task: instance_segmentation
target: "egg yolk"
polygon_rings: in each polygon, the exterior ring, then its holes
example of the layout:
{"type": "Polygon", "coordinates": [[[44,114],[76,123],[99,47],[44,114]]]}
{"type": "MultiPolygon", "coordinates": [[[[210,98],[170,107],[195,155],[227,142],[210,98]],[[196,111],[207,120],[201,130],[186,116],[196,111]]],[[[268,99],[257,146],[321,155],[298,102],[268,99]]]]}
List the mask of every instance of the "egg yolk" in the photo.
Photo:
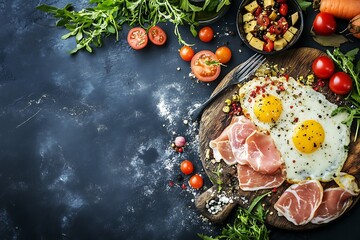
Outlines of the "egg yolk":
{"type": "Polygon", "coordinates": [[[294,133],[292,137],[293,142],[298,151],[302,152],[303,153],[311,153],[317,150],[321,146],[324,141],[325,135],[324,129],[320,123],[314,120],[308,120],[298,124],[295,128],[294,133]]]}
{"type": "Polygon", "coordinates": [[[268,123],[275,122],[278,120],[283,110],[281,100],[275,96],[269,95],[264,97],[258,98],[256,99],[254,105],[254,113],[257,118],[262,122],[268,123]]]}

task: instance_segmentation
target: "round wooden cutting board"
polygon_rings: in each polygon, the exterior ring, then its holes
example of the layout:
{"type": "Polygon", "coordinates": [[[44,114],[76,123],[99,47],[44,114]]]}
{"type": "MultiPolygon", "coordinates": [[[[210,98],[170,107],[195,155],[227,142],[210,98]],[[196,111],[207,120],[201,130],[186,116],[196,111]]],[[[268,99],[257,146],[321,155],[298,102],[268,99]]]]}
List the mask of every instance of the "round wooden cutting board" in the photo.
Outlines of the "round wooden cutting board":
{"type": "MultiPolygon", "coordinates": [[[[230,123],[231,115],[223,113],[222,109],[224,105],[224,101],[238,91],[238,87],[234,87],[217,98],[204,112],[201,119],[199,132],[200,152],[201,159],[205,172],[215,185],[200,195],[196,200],[195,205],[203,215],[213,222],[223,222],[234,208],[237,205],[247,208],[253,199],[257,196],[269,191],[270,190],[252,191],[242,191],[238,186],[238,182],[236,174],[236,166],[229,167],[222,160],[220,163],[223,170],[221,174],[217,173],[218,162],[215,164],[210,161],[212,154],[209,147],[209,141],[219,136],[225,127],[230,123]],[[225,205],[222,210],[215,214],[211,214],[206,207],[209,200],[217,198],[219,194],[217,190],[218,186],[215,182],[221,182],[222,191],[226,192],[226,196],[230,197],[234,201],[225,205]]],[[[296,79],[299,76],[306,76],[311,73],[311,65],[313,60],[320,55],[325,55],[325,53],[313,48],[301,48],[290,50],[284,54],[267,57],[267,62],[274,64],[278,64],[279,67],[285,67],[288,69],[287,73],[296,79]]],[[[269,211],[266,220],[268,224],[274,227],[291,230],[302,230],[315,228],[322,225],[309,224],[300,226],[296,226],[288,221],[283,217],[278,216],[276,210],[272,207],[284,190],[291,185],[285,183],[263,200],[265,210],[269,211]]],[[[343,168],[343,172],[346,172],[356,177],[358,184],[360,184],[360,159],[358,158],[360,151],[360,139],[354,143],[351,139],[349,156],[343,168]]],[[[219,83],[213,94],[217,92],[222,87],[228,83],[233,76],[234,69],[219,83]]],[[[335,185],[334,181],[323,186],[325,187],[335,185]]],[[[359,198],[358,197],[353,199],[352,207],[359,198]]]]}

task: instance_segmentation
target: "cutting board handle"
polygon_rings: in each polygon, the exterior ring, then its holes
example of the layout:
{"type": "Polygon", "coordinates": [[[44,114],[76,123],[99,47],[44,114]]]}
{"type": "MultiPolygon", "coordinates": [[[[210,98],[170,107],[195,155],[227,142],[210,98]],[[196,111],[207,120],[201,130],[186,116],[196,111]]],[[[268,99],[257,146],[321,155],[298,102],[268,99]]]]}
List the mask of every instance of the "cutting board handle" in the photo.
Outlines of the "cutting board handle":
{"type": "Polygon", "coordinates": [[[195,203],[196,208],[200,211],[203,216],[207,218],[212,222],[219,223],[224,222],[228,216],[232,211],[233,208],[237,205],[237,201],[230,202],[230,200],[227,204],[223,204],[220,209],[220,210],[215,213],[217,214],[210,213],[210,212],[207,206],[211,200],[214,200],[218,202],[219,198],[219,193],[217,190],[218,186],[217,185],[213,185],[213,186],[204,192],[196,198],[195,203]]]}

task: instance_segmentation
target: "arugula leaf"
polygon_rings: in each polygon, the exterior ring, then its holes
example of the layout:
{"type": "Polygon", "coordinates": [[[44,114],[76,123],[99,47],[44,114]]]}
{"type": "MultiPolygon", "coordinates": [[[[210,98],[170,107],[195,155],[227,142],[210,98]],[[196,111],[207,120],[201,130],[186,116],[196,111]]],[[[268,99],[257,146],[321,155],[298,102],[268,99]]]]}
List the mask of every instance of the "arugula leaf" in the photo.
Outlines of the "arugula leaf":
{"type": "Polygon", "coordinates": [[[312,2],[309,2],[305,0],[297,0],[297,2],[298,2],[300,6],[303,11],[306,11],[307,8],[312,5],[312,2]]]}
{"type": "Polygon", "coordinates": [[[359,52],[359,48],[353,49],[345,53],[345,54],[341,52],[339,48],[334,48],[333,52],[327,51],[328,56],[334,61],[336,65],[342,69],[342,70],[350,75],[354,82],[354,87],[346,98],[346,99],[350,100],[353,106],[341,106],[337,108],[337,109],[333,111],[332,115],[335,115],[341,112],[346,112],[350,115],[346,120],[342,121],[350,127],[355,120],[356,124],[355,136],[354,141],[356,141],[357,137],[360,127],[360,71],[359,61],[355,67],[354,63],[356,56],[359,52]]]}
{"type": "Polygon", "coordinates": [[[204,240],[220,240],[224,239],[229,240],[241,239],[254,240],[269,240],[269,231],[266,226],[265,223],[266,212],[264,210],[260,202],[263,198],[269,194],[269,192],[265,193],[265,194],[258,196],[253,200],[248,209],[238,208],[237,214],[233,224],[227,224],[223,229],[221,235],[215,237],[198,234],[199,237],[204,240]]]}

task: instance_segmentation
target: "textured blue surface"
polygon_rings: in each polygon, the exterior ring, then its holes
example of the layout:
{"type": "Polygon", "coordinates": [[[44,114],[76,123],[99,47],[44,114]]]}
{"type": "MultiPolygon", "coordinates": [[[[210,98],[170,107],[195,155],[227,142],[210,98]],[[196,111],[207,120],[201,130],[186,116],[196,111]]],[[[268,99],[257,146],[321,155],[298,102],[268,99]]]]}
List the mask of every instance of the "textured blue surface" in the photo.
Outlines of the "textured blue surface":
{"type": "MultiPolygon", "coordinates": [[[[67,52],[75,46],[73,41],[59,39],[67,31],[54,27],[54,18],[34,9],[39,4],[63,6],[69,1],[0,0],[0,197],[0,239],[9,239],[197,239],[197,233],[216,234],[221,227],[201,220],[192,202],[199,191],[182,190],[177,181],[179,163],[186,158],[194,160],[197,172],[202,172],[197,149],[197,125],[184,123],[189,117],[189,111],[207,98],[220,80],[210,84],[199,83],[189,77],[189,65],[178,57],[179,46],[171,24],[162,24],[168,33],[168,43],[162,47],[151,45],[141,51],[133,51],[126,42],[127,26],[120,34],[118,43],[114,37],[107,38],[103,47],[95,49],[94,53],[81,52],[71,57],[67,52]],[[190,143],[181,156],[168,147],[177,135],[184,135],[190,143]],[[176,182],[174,187],[167,186],[170,179],[176,182]]],[[[180,27],[186,40],[195,43],[196,50],[207,49],[215,51],[218,46],[228,43],[234,56],[227,68],[223,68],[220,79],[233,68],[252,54],[240,41],[236,33],[235,19],[238,0],[224,18],[212,25],[218,34],[213,42],[205,44],[192,37],[186,27],[180,27]]],[[[358,204],[347,214],[338,221],[314,231],[292,232],[272,229],[271,239],[277,240],[330,239],[360,239],[360,230],[357,226],[360,218],[360,208],[358,204]]],[[[296,47],[307,46],[317,47],[308,34],[313,13],[308,13],[304,33],[296,47]]],[[[82,7],[87,6],[87,0],[83,0],[76,5],[82,7]]],[[[348,48],[360,45],[358,41],[344,46],[348,48]]],[[[211,183],[206,179],[208,188],[211,183]]]]}

